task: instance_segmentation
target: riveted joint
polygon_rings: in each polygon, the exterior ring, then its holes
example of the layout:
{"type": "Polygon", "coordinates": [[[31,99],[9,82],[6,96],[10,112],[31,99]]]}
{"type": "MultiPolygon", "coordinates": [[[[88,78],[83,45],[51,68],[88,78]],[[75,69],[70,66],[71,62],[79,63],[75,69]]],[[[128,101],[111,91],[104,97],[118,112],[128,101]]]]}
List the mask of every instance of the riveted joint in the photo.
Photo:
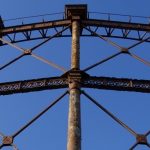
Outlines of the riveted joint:
{"type": "Polygon", "coordinates": [[[13,144],[13,137],[11,136],[4,136],[3,139],[3,145],[5,146],[9,146],[13,144]]]}
{"type": "Polygon", "coordinates": [[[32,52],[29,48],[28,50],[25,50],[24,53],[26,55],[31,55],[31,51],[32,52]]]}
{"type": "Polygon", "coordinates": [[[82,85],[83,77],[84,79],[90,76],[84,72],[80,70],[79,70],[74,69],[70,70],[67,74],[63,75],[68,77],[69,88],[72,89],[80,89],[80,88],[82,85]]]}
{"type": "Polygon", "coordinates": [[[122,53],[126,54],[130,54],[129,50],[127,50],[129,49],[124,47],[121,49],[122,53]]]}
{"type": "Polygon", "coordinates": [[[138,134],[136,138],[138,144],[147,145],[148,144],[147,137],[146,136],[142,134],[138,134]]]}

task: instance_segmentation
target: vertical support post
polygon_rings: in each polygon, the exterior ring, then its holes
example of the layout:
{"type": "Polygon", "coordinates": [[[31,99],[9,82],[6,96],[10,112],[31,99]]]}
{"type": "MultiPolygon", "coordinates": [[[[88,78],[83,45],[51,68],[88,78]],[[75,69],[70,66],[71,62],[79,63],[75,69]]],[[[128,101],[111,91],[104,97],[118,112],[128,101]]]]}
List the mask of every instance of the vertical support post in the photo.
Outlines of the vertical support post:
{"type": "Polygon", "coordinates": [[[80,91],[81,87],[80,82],[82,78],[82,76],[80,73],[80,34],[82,30],[80,25],[80,21],[83,20],[87,19],[87,5],[83,4],[77,5],[79,4],[75,5],[66,5],[65,8],[65,15],[66,19],[68,19],[72,20],[72,30],[71,28],[72,34],[72,45],[71,64],[71,70],[68,77],[69,77],[69,88],[70,92],[69,103],[69,107],[68,126],[68,137],[67,150],[81,150],[81,123],[80,104],[80,91]]]}
{"type": "Polygon", "coordinates": [[[79,63],[80,59],[80,25],[79,20],[74,20],[72,23],[72,49],[71,64],[71,69],[79,69],[80,67],[80,61],[79,63]]]}
{"type": "MultiPolygon", "coordinates": [[[[69,90],[70,90],[69,109],[68,126],[68,137],[67,150],[81,150],[81,123],[80,106],[80,84],[76,78],[77,77],[71,78],[73,77],[70,77],[69,90]]],[[[71,65],[71,69],[75,70],[79,70],[80,66],[80,24],[79,20],[73,20],[72,25],[72,50],[71,65]]]]}

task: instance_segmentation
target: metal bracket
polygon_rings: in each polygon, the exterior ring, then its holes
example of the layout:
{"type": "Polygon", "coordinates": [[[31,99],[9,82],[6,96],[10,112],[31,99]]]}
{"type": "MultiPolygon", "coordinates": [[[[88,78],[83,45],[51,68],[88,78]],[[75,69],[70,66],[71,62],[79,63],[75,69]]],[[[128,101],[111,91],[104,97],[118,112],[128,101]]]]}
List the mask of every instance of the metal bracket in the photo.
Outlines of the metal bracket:
{"type": "Polygon", "coordinates": [[[68,83],[70,83],[71,88],[70,86],[71,90],[73,88],[79,88],[78,85],[79,87],[82,83],[82,79],[84,79],[88,77],[89,77],[89,75],[83,71],[74,69],[72,69],[70,70],[61,76],[67,78],[68,78],[68,83]]]}
{"type": "Polygon", "coordinates": [[[142,134],[138,134],[136,138],[138,144],[147,145],[148,144],[147,137],[147,136],[142,134]]]}
{"type": "Polygon", "coordinates": [[[17,146],[13,143],[14,139],[14,137],[12,136],[6,136],[2,133],[0,131],[0,136],[2,139],[1,143],[0,144],[0,149],[2,149],[4,147],[8,147],[8,146],[13,148],[13,150],[18,150],[17,146]]]}
{"type": "Polygon", "coordinates": [[[89,75],[83,71],[82,70],[72,69],[70,70],[61,76],[62,77],[68,78],[68,80],[69,82],[73,80],[74,81],[79,81],[80,82],[84,77],[84,79],[88,77],[89,77],[89,75]]]}
{"type": "Polygon", "coordinates": [[[130,54],[130,53],[128,49],[129,48],[122,47],[121,49],[122,53],[126,54],[130,54]]]}
{"type": "Polygon", "coordinates": [[[139,145],[144,145],[150,148],[150,143],[149,143],[147,138],[150,133],[150,131],[149,131],[145,134],[137,134],[136,137],[136,143],[128,150],[133,150],[134,149],[139,145]]]}
{"type": "Polygon", "coordinates": [[[2,142],[4,146],[8,146],[13,144],[13,137],[11,136],[5,136],[4,135],[3,140],[2,142]]]}
{"type": "Polygon", "coordinates": [[[32,52],[29,48],[28,50],[25,50],[24,53],[26,55],[31,55],[31,51],[32,52]]]}

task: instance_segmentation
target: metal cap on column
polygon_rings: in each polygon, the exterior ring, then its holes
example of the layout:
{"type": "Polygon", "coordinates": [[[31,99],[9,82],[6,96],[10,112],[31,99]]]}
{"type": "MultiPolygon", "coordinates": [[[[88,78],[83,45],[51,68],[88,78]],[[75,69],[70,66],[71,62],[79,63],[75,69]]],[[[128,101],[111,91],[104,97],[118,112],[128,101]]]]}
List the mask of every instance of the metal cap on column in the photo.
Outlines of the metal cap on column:
{"type": "Polygon", "coordinates": [[[65,19],[74,19],[72,18],[79,16],[77,17],[81,17],[79,18],[83,20],[87,19],[87,4],[78,4],[74,5],[65,5],[65,19]]]}
{"type": "Polygon", "coordinates": [[[87,19],[87,5],[66,5],[65,8],[65,15],[66,19],[68,19],[72,20],[72,26],[71,30],[72,34],[72,44],[71,63],[71,70],[69,74],[68,73],[69,85],[70,96],[69,103],[69,107],[68,126],[68,137],[67,150],[81,150],[81,124],[80,105],[80,85],[81,77],[79,77],[78,71],[80,71],[80,41],[81,25],[80,27],[81,20],[83,20],[87,19]]]}

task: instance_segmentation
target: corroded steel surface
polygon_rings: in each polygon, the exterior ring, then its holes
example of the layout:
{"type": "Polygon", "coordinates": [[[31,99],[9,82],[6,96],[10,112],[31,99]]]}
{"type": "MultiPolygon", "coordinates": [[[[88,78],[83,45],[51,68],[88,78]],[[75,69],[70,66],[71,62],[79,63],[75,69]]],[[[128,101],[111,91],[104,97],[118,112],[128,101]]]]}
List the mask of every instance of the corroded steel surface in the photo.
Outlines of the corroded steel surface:
{"type": "MultiPolygon", "coordinates": [[[[103,89],[107,90],[126,91],[137,92],[150,93],[150,80],[141,80],[133,79],[121,78],[101,77],[88,76],[88,74],[84,75],[85,74],[80,74],[80,71],[74,72],[76,71],[72,71],[67,74],[71,74],[68,76],[72,76],[72,74],[74,75],[73,80],[79,80],[80,86],[82,88],[88,88],[103,89]]],[[[70,80],[72,80],[71,78],[67,79],[69,78],[63,76],[61,77],[57,77],[45,78],[29,80],[24,80],[12,82],[0,83],[0,95],[6,95],[18,93],[32,92],[36,91],[51,90],[55,89],[68,88],[70,80]]]]}
{"type": "MultiPolygon", "coordinates": [[[[70,80],[69,85],[69,90],[70,94],[69,101],[69,106],[68,123],[68,137],[67,150],[81,150],[81,121],[80,104],[80,78],[78,83],[78,77],[77,79],[76,74],[75,72],[75,77],[70,77],[69,75],[70,80]]],[[[74,20],[72,24],[72,44],[71,69],[76,70],[80,69],[80,25],[79,20],[74,20]]]]}
{"type": "MultiPolygon", "coordinates": [[[[32,40],[47,38],[50,36],[52,36],[46,31],[51,30],[57,30],[57,28],[62,27],[62,28],[68,26],[70,23],[71,25],[71,20],[67,20],[66,19],[62,20],[56,20],[44,22],[40,22],[28,24],[11,26],[5,27],[6,26],[1,26],[0,29],[0,37],[7,37],[10,41],[10,42],[14,43],[32,40]],[[22,39],[17,38],[16,34],[22,34],[22,39]],[[37,32],[36,32],[36,36],[32,36],[35,34],[31,34],[36,31],[39,31],[37,32]],[[13,38],[9,35],[14,35],[13,38]]],[[[145,34],[150,31],[150,27],[149,24],[134,23],[114,21],[106,20],[96,20],[88,18],[89,19],[83,20],[81,22],[81,26],[94,27],[96,32],[99,29],[104,29],[103,36],[108,37],[119,38],[137,40],[141,41],[140,40],[144,39],[144,34],[140,32],[145,32],[145,34]],[[116,30],[120,30],[120,32],[115,32],[116,30]]],[[[69,33],[61,34],[54,38],[61,37],[70,37],[73,35],[72,34],[68,32],[69,33]]],[[[79,36],[95,36],[95,35],[88,33],[84,33],[84,32],[79,36]]],[[[145,41],[150,43],[150,39],[149,39],[145,41]]],[[[0,45],[5,45],[5,43],[4,43],[0,45]]]]}
{"type": "Polygon", "coordinates": [[[0,133],[0,135],[2,138],[2,144],[0,144],[0,149],[6,146],[12,146],[16,150],[17,148],[13,142],[14,138],[24,131],[27,128],[38,119],[65,96],[69,93],[69,104],[68,127],[68,137],[67,150],[81,150],[81,128],[80,99],[80,95],[82,94],[110,117],[134,136],[137,142],[129,149],[132,150],[139,144],[145,145],[150,148],[150,144],[148,142],[148,138],[150,131],[145,134],[139,134],[104,107],[84,91],[81,91],[81,88],[92,88],[110,90],[139,92],[150,93],[150,80],[143,80],[122,78],[100,77],[91,76],[85,72],[107,61],[112,59],[121,54],[127,54],[137,60],[149,66],[150,66],[150,62],[149,62],[134,54],[129,50],[145,42],[150,42],[150,37],[146,37],[148,32],[149,34],[150,28],[149,24],[145,24],[141,23],[113,21],[109,19],[107,20],[100,20],[92,19],[88,18],[87,5],[66,5],[65,19],[60,20],[46,21],[28,24],[11,26],[7,27],[3,24],[1,17],[0,20],[0,47],[7,44],[12,47],[22,52],[22,54],[18,56],[9,62],[0,67],[0,70],[2,70],[20,59],[27,55],[31,56],[51,66],[64,72],[63,76],[56,77],[36,79],[32,79],[23,81],[19,81],[0,83],[0,95],[5,95],[17,93],[21,93],[45,90],[48,90],[64,88],[68,88],[68,91],[67,91],[51,103],[31,120],[28,122],[11,136],[5,136],[0,133]],[[36,49],[49,41],[53,38],[58,38],[61,37],[72,37],[71,71],[64,68],[44,58],[33,53],[32,52],[36,49]],[[89,66],[83,70],[80,70],[80,36],[85,36],[98,37],[109,45],[113,46],[120,51],[112,55],[89,66]],[[112,41],[108,37],[120,38],[127,39],[138,40],[138,42],[133,44],[128,47],[123,47],[112,41]],[[37,39],[44,39],[44,41],[29,49],[25,49],[13,43],[33,40],[37,39]],[[54,30],[56,34],[52,35],[48,34],[48,30],[54,30]],[[22,34],[23,38],[18,40],[16,34],[22,34]],[[98,33],[100,28],[104,29],[103,35],[98,33]],[[36,36],[33,37],[31,33],[37,31],[36,36]],[[68,28],[70,32],[65,32],[68,28]],[[119,32],[115,32],[115,30],[119,30],[119,32]]]}

